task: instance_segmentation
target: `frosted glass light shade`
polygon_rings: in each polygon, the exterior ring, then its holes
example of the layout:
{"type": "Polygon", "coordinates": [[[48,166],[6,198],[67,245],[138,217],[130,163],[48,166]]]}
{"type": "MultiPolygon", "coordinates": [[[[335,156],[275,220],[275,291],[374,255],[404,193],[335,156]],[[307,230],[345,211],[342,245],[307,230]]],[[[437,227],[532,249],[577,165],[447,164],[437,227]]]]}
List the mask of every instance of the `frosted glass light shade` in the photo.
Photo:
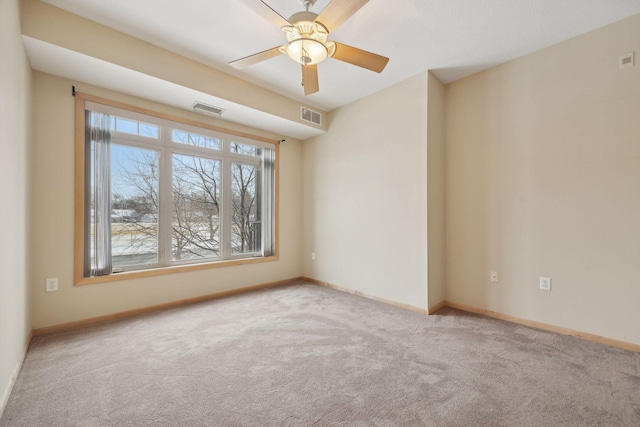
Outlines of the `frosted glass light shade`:
{"type": "Polygon", "coordinates": [[[324,61],[328,56],[328,51],[325,45],[317,40],[306,38],[299,38],[301,39],[294,40],[288,43],[286,47],[286,54],[293,60],[304,65],[313,65],[324,61]]]}

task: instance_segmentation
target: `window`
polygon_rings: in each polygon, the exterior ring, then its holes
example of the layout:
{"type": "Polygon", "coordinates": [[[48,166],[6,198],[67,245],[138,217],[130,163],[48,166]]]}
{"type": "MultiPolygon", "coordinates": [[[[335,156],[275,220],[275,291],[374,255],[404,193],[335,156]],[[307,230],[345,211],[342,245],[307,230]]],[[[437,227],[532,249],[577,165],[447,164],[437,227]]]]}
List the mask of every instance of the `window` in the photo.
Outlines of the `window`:
{"type": "Polygon", "coordinates": [[[275,189],[277,145],[272,141],[251,137],[188,121],[184,121],[126,106],[117,105],[77,93],[77,118],[83,122],[77,129],[83,129],[83,134],[77,136],[77,194],[83,194],[76,201],[76,284],[116,279],[130,273],[141,276],[193,268],[202,268],[274,259],[276,255],[276,228],[275,189]]]}

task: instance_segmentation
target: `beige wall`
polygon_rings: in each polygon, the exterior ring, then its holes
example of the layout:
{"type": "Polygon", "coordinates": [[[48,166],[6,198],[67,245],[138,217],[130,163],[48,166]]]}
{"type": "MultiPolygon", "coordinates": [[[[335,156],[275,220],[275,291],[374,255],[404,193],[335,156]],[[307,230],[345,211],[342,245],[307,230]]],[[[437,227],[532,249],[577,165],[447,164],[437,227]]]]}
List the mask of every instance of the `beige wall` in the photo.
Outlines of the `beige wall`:
{"type": "Polygon", "coordinates": [[[427,183],[426,169],[427,155],[427,72],[330,113],[330,125],[328,133],[304,141],[304,274],[308,277],[378,297],[426,309],[427,253],[426,235],[427,183]],[[311,260],[311,252],[316,252],[316,261],[311,260]]]}
{"type": "Polygon", "coordinates": [[[33,328],[39,328],[144,307],[265,283],[298,277],[302,275],[302,163],[302,142],[289,138],[280,147],[280,261],[213,269],[76,287],[72,285],[73,267],[74,188],[73,183],[74,135],[74,99],[71,95],[71,85],[75,84],[76,90],[130,104],[275,139],[277,136],[227,123],[204,116],[78,83],[35,71],[33,75],[34,117],[32,162],[33,166],[32,264],[33,268],[33,328]],[[47,293],[43,290],[46,277],[58,277],[60,291],[47,293]]]}
{"type": "Polygon", "coordinates": [[[28,278],[28,258],[29,188],[28,153],[30,142],[30,68],[20,34],[18,0],[0,0],[0,77],[0,182],[3,206],[0,211],[0,415],[20,365],[31,329],[28,278]]]}
{"type": "Polygon", "coordinates": [[[640,14],[631,18],[453,83],[446,87],[446,254],[447,300],[470,305],[528,319],[640,344],[640,177],[640,68],[637,64],[640,53],[640,14]],[[637,66],[618,71],[618,57],[635,50],[637,66]],[[545,292],[538,289],[539,276],[551,276],[552,292],[545,292]],[[490,270],[499,271],[499,284],[489,283],[490,270]]]}
{"type": "Polygon", "coordinates": [[[429,72],[428,77],[427,132],[427,196],[428,274],[428,295],[427,308],[436,306],[445,300],[445,210],[445,133],[444,118],[445,86],[429,72]]]}

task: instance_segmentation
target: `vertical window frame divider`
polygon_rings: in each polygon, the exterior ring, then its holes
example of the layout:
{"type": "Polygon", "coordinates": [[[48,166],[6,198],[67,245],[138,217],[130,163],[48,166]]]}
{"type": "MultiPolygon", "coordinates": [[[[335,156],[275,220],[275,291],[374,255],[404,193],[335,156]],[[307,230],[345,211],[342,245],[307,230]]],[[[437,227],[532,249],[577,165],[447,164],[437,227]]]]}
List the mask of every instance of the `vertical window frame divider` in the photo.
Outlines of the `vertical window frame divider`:
{"type": "MultiPolygon", "coordinates": [[[[221,222],[222,226],[221,233],[221,241],[225,243],[221,246],[221,257],[228,259],[232,255],[231,244],[232,203],[231,188],[231,159],[227,156],[225,156],[221,164],[221,201],[223,209],[222,208],[221,222]],[[225,185],[228,181],[230,185],[225,185]]],[[[225,139],[222,144],[222,149],[229,153],[230,150],[230,142],[225,139]]]]}
{"type": "MultiPolygon", "coordinates": [[[[280,141],[251,134],[227,129],[190,119],[163,113],[80,92],[75,92],[74,115],[75,119],[74,130],[75,157],[74,162],[74,261],[73,286],[80,286],[98,283],[105,283],[137,278],[231,266],[275,261],[279,260],[279,164],[280,160],[279,151],[280,141]],[[165,215],[165,221],[159,218],[158,227],[159,239],[166,239],[169,243],[163,241],[159,246],[166,249],[158,252],[158,268],[116,273],[104,276],[84,277],[84,236],[87,219],[85,213],[86,192],[85,185],[86,174],[85,165],[86,154],[85,129],[85,105],[87,101],[132,112],[201,128],[231,136],[249,139],[271,145],[275,153],[274,190],[275,220],[273,233],[274,237],[274,254],[267,257],[228,258],[218,261],[197,263],[186,265],[171,265],[171,231],[172,203],[160,203],[161,209],[169,210],[165,215]]],[[[221,178],[223,182],[221,196],[223,205],[222,222],[229,221],[229,227],[222,227],[228,234],[225,246],[228,255],[232,255],[231,244],[231,203],[224,202],[231,199],[231,186],[224,185],[224,179],[231,179],[231,171],[232,157],[224,156],[221,162],[221,178]]],[[[169,162],[169,167],[173,168],[171,148],[171,133],[161,125],[159,139],[168,138],[170,144],[163,144],[158,148],[159,156],[159,180],[171,180],[171,175],[166,173],[164,162],[169,162]]],[[[172,182],[168,183],[158,197],[172,198],[172,182]]],[[[222,138],[222,150],[230,153],[231,141],[227,138],[222,138]]]]}
{"type": "Polygon", "coordinates": [[[172,190],[173,158],[167,144],[164,143],[165,139],[171,140],[170,129],[162,127],[160,132],[162,145],[160,153],[159,176],[159,205],[160,206],[158,214],[159,252],[158,256],[162,267],[167,267],[171,265],[172,254],[171,247],[171,241],[172,227],[171,220],[173,216],[172,207],[174,203],[164,201],[171,201],[173,198],[172,190]]]}

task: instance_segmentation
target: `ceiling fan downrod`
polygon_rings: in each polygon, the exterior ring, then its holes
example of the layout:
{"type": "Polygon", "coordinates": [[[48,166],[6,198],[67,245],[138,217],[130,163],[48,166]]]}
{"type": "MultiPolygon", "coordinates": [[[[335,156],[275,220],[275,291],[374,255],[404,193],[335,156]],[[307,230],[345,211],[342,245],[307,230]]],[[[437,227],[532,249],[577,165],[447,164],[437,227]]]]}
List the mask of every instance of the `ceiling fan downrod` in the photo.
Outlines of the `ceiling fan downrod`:
{"type": "Polygon", "coordinates": [[[313,7],[316,1],[317,0],[301,0],[301,3],[302,5],[305,9],[308,12],[311,7],[313,7]]]}

